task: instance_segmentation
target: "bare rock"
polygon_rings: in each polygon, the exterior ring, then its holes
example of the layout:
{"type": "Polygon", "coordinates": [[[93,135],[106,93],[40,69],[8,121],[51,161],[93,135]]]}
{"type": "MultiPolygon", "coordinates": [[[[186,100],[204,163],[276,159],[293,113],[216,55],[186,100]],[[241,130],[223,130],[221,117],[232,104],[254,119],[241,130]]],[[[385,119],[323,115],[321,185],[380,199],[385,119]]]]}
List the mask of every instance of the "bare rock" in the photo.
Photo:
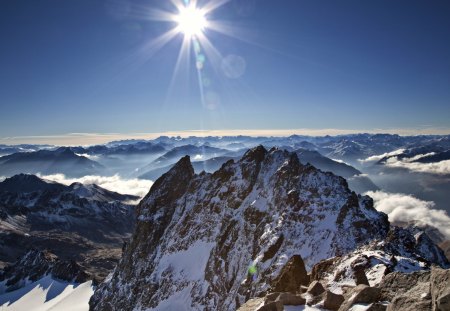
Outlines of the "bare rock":
{"type": "Polygon", "coordinates": [[[380,289],[380,300],[385,301],[393,301],[395,296],[404,295],[414,296],[414,293],[420,291],[418,298],[420,298],[423,294],[425,298],[430,295],[429,292],[430,272],[426,271],[417,271],[419,272],[407,273],[393,272],[386,275],[378,286],[380,289]]]}
{"type": "Polygon", "coordinates": [[[420,311],[431,310],[430,277],[430,272],[421,271],[408,274],[397,272],[391,273],[385,276],[379,285],[380,291],[380,301],[389,301],[391,302],[386,310],[398,310],[409,311],[407,310],[420,311]]]}
{"type": "Polygon", "coordinates": [[[283,305],[293,305],[297,306],[299,305],[303,305],[306,303],[306,299],[299,295],[294,294],[290,293],[281,293],[276,299],[276,301],[280,301],[283,305]]]}
{"type": "Polygon", "coordinates": [[[432,310],[435,311],[441,311],[450,310],[450,270],[447,270],[436,267],[433,267],[431,271],[431,284],[432,310]]]}
{"type": "Polygon", "coordinates": [[[380,296],[380,288],[371,287],[362,284],[357,286],[351,291],[349,293],[347,300],[340,306],[339,311],[345,311],[349,310],[354,304],[361,303],[372,303],[377,302],[380,296]]]}
{"type": "Polygon", "coordinates": [[[283,305],[281,301],[276,301],[272,302],[269,302],[269,303],[262,306],[255,310],[256,311],[283,311],[284,309],[283,305]]]}
{"type": "Polygon", "coordinates": [[[313,281],[308,288],[307,293],[311,295],[312,296],[318,296],[325,292],[325,290],[322,284],[318,281],[313,281]]]}
{"type": "Polygon", "coordinates": [[[237,311],[254,311],[260,306],[264,303],[264,298],[255,298],[249,300],[239,308],[238,307],[237,311]]]}
{"type": "Polygon", "coordinates": [[[327,274],[331,272],[330,271],[334,270],[336,262],[338,262],[340,257],[332,257],[334,258],[326,259],[321,261],[315,265],[313,267],[311,271],[311,281],[318,281],[324,279],[327,274]]]}
{"type": "Polygon", "coordinates": [[[275,282],[273,287],[275,292],[287,292],[296,293],[300,291],[300,287],[309,284],[309,276],[306,271],[304,262],[300,255],[293,255],[287,263],[283,268],[279,276],[275,282]]]}
{"type": "Polygon", "coordinates": [[[326,290],[324,294],[323,292],[323,297],[324,301],[323,304],[324,308],[328,309],[329,310],[338,310],[344,301],[344,297],[341,295],[336,294],[328,290],[326,290]]]}
{"type": "Polygon", "coordinates": [[[265,301],[266,303],[274,301],[280,296],[281,292],[272,292],[274,293],[270,293],[265,296],[265,301]]]}
{"type": "Polygon", "coordinates": [[[354,271],[354,277],[356,285],[364,284],[369,286],[370,285],[368,280],[366,276],[364,268],[360,266],[356,266],[353,271],[354,271]]]}

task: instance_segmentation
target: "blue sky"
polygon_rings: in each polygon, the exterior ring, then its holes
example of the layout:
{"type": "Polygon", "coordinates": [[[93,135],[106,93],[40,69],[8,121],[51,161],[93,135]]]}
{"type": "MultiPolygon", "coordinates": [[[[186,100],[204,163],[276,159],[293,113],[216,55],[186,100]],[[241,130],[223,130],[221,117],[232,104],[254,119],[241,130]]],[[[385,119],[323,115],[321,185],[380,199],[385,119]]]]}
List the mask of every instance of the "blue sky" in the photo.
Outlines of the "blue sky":
{"type": "MultiPolygon", "coordinates": [[[[183,37],[181,33],[155,53],[152,48],[151,41],[177,25],[150,19],[148,12],[155,9],[174,11],[167,0],[96,0],[22,0],[0,2],[0,137],[63,135],[69,133],[154,133],[191,130],[272,129],[337,129],[365,131],[382,130],[420,129],[447,131],[450,127],[450,1],[398,1],[252,0],[231,0],[207,16],[209,20],[222,22],[230,27],[237,38],[224,35],[207,28],[203,32],[223,58],[233,55],[246,63],[238,78],[228,78],[217,60],[207,55],[202,75],[208,81],[204,88],[206,99],[202,101],[193,54],[190,66],[183,63],[180,70],[173,74],[183,37]]],[[[199,6],[210,1],[199,1],[199,6]]]]}

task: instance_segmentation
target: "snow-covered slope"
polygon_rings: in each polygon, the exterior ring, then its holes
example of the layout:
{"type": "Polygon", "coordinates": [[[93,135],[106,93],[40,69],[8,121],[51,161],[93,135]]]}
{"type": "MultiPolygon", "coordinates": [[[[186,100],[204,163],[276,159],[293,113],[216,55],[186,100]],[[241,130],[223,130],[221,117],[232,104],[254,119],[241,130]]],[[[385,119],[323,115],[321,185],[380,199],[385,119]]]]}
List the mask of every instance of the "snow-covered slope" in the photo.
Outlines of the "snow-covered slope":
{"type": "Polygon", "coordinates": [[[8,293],[0,294],[0,309],[3,311],[54,311],[85,311],[89,310],[89,306],[88,302],[94,290],[92,286],[92,281],[79,284],[61,281],[55,279],[50,276],[46,276],[34,282],[33,282],[22,288],[8,293]]]}
{"type": "Polygon", "coordinates": [[[224,164],[221,169],[212,174],[204,173],[195,176],[189,157],[182,158],[171,170],[156,181],[148,195],[143,199],[138,207],[138,223],[131,242],[127,245],[122,259],[109,281],[100,286],[91,301],[91,307],[95,310],[167,310],[181,304],[186,308],[194,310],[233,310],[247,299],[268,291],[282,268],[293,255],[301,255],[309,269],[322,259],[345,254],[374,239],[384,239],[390,227],[386,215],[375,210],[371,198],[358,196],[350,190],[344,179],[300,163],[296,154],[274,148],[269,151],[260,146],[249,151],[236,163],[232,160],[224,164]],[[257,269],[251,269],[253,276],[248,273],[250,265],[257,269]]]}

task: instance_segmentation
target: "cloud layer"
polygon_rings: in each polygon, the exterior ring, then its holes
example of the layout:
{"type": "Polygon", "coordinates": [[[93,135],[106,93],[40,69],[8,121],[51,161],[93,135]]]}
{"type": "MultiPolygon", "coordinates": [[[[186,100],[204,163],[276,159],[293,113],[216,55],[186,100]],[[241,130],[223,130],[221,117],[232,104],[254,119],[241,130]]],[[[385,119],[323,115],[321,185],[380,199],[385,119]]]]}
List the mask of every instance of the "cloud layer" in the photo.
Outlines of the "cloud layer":
{"type": "MultiPolygon", "coordinates": [[[[450,160],[445,160],[438,162],[433,163],[429,163],[411,162],[418,158],[417,156],[413,158],[399,159],[397,157],[393,157],[388,159],[385,164],[387,167],[396,168],[402,168],[407,169],[411,171],[423,173],[428,173],[432,174],[445,175],[450,174],[450,160]]],[[[423,157],[427,155],[419,155],[423,157]]]]}
{"type": "Polygon", "coordinates": [[[366,193],[374,199],[374,204],[376,209],[387,214],[391,222],[401,221],[402,222],[414,222],[420,225],[429,225],[435,227],[449,239],[450,237],[450,217],[445,211],[436,209],[434,208],[435,203],[431,201],[424,201],[407,194],[397,193],[391,193],[380,191],[370,191],[366,193]]]}
{"type": "Polygon", "coordinates": [[[108,190],[116,192],[123,194],[128,194],[135,195],[140,197],[144,197],[149,191],[153,183],[152,181],[139,179],[122,179],[119,175],[109,176],[86,176],[79,178],[69,178],[62,174],[54,174],[52,175],[40,175],[38,176],[44,179],[54,181],[62,184],[69,185],[75,182],[86,184],[95,184],[108,190]]]}
{"type": "Polygon", "coordinates": [[[386,153],[385,153],[378,155],[374,155],[369,157],[365,159],[359,159],[358,161],[362,163],[366,163],[375,162],[380,160],[386,157],[388,157],[402,154],[405,150],[406,149],[399,149],[394,151],[386,153]]]}

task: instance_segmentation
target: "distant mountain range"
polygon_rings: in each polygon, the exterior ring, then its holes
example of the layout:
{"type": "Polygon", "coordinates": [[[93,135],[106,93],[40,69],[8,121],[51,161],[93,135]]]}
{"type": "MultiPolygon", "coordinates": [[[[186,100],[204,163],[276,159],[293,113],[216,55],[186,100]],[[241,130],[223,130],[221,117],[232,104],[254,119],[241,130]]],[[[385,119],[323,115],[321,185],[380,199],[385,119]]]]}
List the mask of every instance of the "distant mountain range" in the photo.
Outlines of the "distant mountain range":
{"type": "Polygon", "coordinates": [[[83,156],[77,155],[70,148],[62,147],[55,150],[41,150],[30,152],[22,152],[0,157],[0,175],[6,176],[10,176],[21,173],[26,173],[35,174],[40,173],[46,175],[60,173],[70,176],[78,177],[88,175],[97,175],[106,169],[104,166],[83,156]]]}
{"type": "Polygon", "coordinates": [[[128,238],[134,226],[134,206],[129,201],[136,201],[138,197],[127,195],[122,195],[102,188],[96,185],[84,185],[77,183],[67,186],[61,184],[45,181],[33,175],[19,174],[0,182],[0,263],[12,262],[25,253],[29,248],[34,247],[45,249],[50,248],[57,255],[65,259],[76,259],[96,276],[105,277],[109,270],[118,258],[123,241],[128,238]]]}

